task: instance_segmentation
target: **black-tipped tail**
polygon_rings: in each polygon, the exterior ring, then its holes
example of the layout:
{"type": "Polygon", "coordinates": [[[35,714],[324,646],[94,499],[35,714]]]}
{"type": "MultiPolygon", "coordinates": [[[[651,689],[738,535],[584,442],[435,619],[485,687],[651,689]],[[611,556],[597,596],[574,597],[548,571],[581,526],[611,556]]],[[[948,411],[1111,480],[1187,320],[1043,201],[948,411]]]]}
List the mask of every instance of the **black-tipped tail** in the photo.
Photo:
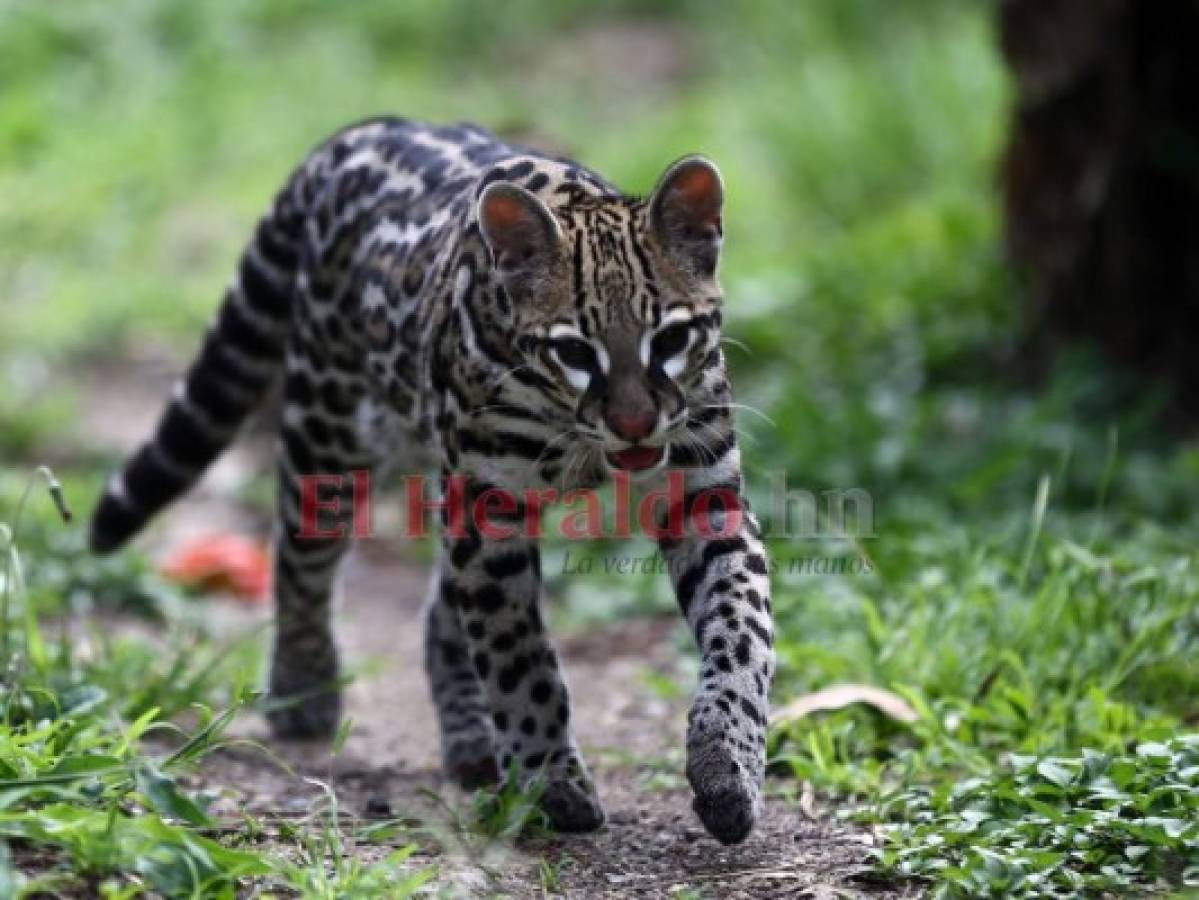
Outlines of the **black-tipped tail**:
{"type": "Polygon", "coordinates": [[[89,534],[89,547],[95,554],[106,554],[118,549],[140,530],[149,514],[127,498],[123,485],[123,474],[117,474],[109,483],[101,497],[91,520],[89,534]]]}

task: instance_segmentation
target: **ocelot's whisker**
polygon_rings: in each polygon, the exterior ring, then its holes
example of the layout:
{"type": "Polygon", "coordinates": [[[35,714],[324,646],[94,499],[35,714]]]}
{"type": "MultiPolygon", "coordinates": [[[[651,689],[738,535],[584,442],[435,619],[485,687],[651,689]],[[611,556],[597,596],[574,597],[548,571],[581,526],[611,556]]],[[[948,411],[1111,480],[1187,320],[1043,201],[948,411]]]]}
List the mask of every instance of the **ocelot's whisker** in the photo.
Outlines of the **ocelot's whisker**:
{"type": "Polygon", "coordinates": [[[538,456],[531,465],[535,466],[541,463],[547,454],[558,444],[576,435],[570,431],[564,431],[547,443],[538,456]]]}
{"type": "Polygon", "coordinates": [[[727,344],[736,347],[744,352],[748,356],[755,356],[754,351],[745,343],[737,339],[723,335],[720,341],[723,344],[727,344]]]}
{"type": "Polygon", "coordinates": [[[704,409],[721,409],[732,410],[730,409],[743,410],[755,414],[765,421],[773,427],[777,428],[777,423],[769,416],[755,407],[746,404],[729,402],[725,403],[712,404],[702,407],[704,409]]]}
{"type": "Polygon", "coordinates": [[[516,373],[524,369],[529,369],[532,367],[527,363],[523,363],[512,367],[497,377],[496,381],[490,389],[489,394],[495,394],[502,387],[506,380],[510,378],[516,373]]]}
{"type": "Polygon", "coordinates": [[[705,464],[710,465],[716,462],[717,458],[714,450],[706,444],[694,433],[689,430],[684,435],[685,446],[699,452],[702,457],[705,464]]]}

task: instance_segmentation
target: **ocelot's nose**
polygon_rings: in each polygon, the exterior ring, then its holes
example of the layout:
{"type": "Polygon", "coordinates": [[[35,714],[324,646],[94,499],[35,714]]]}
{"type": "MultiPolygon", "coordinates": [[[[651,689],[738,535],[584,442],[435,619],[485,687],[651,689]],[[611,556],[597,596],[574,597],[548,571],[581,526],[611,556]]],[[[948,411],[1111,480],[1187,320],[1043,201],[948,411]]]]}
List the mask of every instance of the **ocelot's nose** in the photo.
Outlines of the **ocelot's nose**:
{"type": "Polygon", "coordinates": [[[658,415],[656,410],[651,408],[644,408],[632,410],[610,410],[605,413],[605,421],[610,430],[618,437],[626,441],[635,442],[645,439],[653,433],[657,422],[658,415]]]}

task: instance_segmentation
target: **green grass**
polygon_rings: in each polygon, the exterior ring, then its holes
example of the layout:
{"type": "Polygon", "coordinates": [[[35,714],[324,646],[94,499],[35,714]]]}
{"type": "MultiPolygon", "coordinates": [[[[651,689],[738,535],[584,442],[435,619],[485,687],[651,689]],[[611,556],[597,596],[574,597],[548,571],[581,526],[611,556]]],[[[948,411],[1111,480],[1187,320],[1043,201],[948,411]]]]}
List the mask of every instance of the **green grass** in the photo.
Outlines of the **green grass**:
{"type": "Polygon", "coordinates": [[[545,788],[544,783],[538,779],[523,787],[519,783],[515,766],[496,787],[474,790],[463,803],[431,792],[425,794],[441,814],[443,823],[432,822],[426,826],[441,843],[451,847],[466,845],[466,855],[473,859],[484,858],[489,848],[507,844],[522,836],[543,836],[550,834],[548,818],[538,805],[545,788]]]}
{"type": "MultiPolygon", "coordinates": [[[[258,890],[321,900],[351,897],[408,897],[433,876],[433,870],[404,866],[415,846],[399,847],[371,864],[353,854],[353,836],[343,831],[332,790],[305,820],[281,827],[283,841],[265,848],[253,844],[254,822],[232,828],[208,814],[214,793],[186,789],[179,777],[194,770],[205,756],[229,743],[223,734],[238,710],[255,700],[257,646],[243,642],[222,649],[172,616],[176,648],[162,648],[133,637],[111,639],[95,628],[81,641],[80,620],[68,610],[41,608],[23,576],[30,561],[17,542],[32,491],[21,490],[11,521],[0,521],[0,601],[3,629],[0,662],[6,677],[0,691],[0,839],[0,897],[23,897],[70,890],[111,897],[147,896],[232,898],[252,882],[258,890]],[[48,632],[40,621],[50,611],[62,618],[56,634],[48,632]],[[193,722],[185,729],[176,723],[182,718],[193,722]]],[[[57,482],[43,469],[61,512],[68,515],[57,482]]],[[[169,615],[164,607],[154,606],[156,616],[169,615]]]]}
{"type": "MultiPolygon", "coordinates": [[[[1036,387],[1020,356],[1019,288],[1005,268],[993,172],[1005,125],[1008,91],[987,5],[956,0],[849,0],[563,4],[524,0],[514,4],[253,2],[0,3],[0,298],[0,459],[90,458],[87,437],[71,430],[79,399],[56,373],[148,345],[186,356],[211,312],[256,216],[305,150],[344,122],[383,110],[442,120],[465,119],[551,139],[632,190],[647,190],[669,159],[699,149],[719,161],[728,184],[726,275],[729,347],[740,398],[770,417],[742,416],[749,481],[761,509],[770,473],[783,472],[796,489],[866,488],[875,502],[874,538],[771,542],[775,559],[869,556],[872,575],[781,574],[775,578],[780,699],[838,681],[862,681],[902,692],[921,714],[911,727],[853,708],[789,724],[771,738],[775,769],[813,782],[832,807],[885,827],[877,864],[888,878],[919,877],[948,895],[1115,893],[1182,884],[1195,859],[1188,732],[1196,726],[1199,450],[1160,427],[1157,397],[1124,380],[1084,349],[1064,356],[1036,387]],[[595,72],[578,36],[615,23],[686,36],[682,62],[655,70],[616,52],[595,72]],[[1132,824],[1148,817],[1185,822],[1183,827],[1132,824]]],[[[237,698],[210,681],[181,678],[141,646],[118,645],[93,660],[30,676],[59,702],[73,684],[93,685],[108,697],[79,733],[108,756],[136,715],[158,706],[162,720],[196,702],[222,709],[237,698]],[[119,684],[163,685],[134,708],[118,708],[119,684]]],[[[29,521],[30,593],[37,608],[62,613],[128,602],[175,617],[181,606],[144,567],[90,562],[73,532],[29,521]]],[[[665,579],[596,574],[550,580],[583,622],[671,608],[665,579]]],[[[288,882],[320,895],[337,870],[311,865],[324,852],[316,844],[288,882]]],[[[476,831],[524,822],[520,797],[477,810],[476,831]]],[[[112,843],[105,879],[136,871],[135,837],[112,843]]],[[[94,471],[65,472],[69,494],[94,491],[94,471]]],[[[549,547],[544,568],[550,575],[581,548],[549,547]]],[[[131,745],[123,772],[154,761],[131,745]]]]}
{"type": "Polygon", "coordinates": [[[886,799],[879,811],[889,843],[880,859],[893,870],[939,882],[941,895],[1040,896],[1048,893],[1069,896],[1165,889],[1180,882],[1193,886],[1199,875],[1199,737],[1189,736],[1139,744],[1132,753],[1086,750],[1071,758],[1014,756],[1007,771],[944,785],[907,791],[886,799]]]}
{"type": "Polygon", "coordinates": [[[376,843],[395,836],[386,826],[363,829],[361,835],[347,833],[341,822],[336,794],[329,786],[323,784],[324,800],[300,827],[286,826],[282,833],[295,844],[296,852],[277,861],[274,868],[278,886],[309,900],[337,900],[341,898],[410,897],[436,876],[436,870],[430,867],[415,869],[405,865],[417,848],[415,844],[409,843],[390,850],[378,860],[366,863],[355,850],[364,842],[376,843]]]}

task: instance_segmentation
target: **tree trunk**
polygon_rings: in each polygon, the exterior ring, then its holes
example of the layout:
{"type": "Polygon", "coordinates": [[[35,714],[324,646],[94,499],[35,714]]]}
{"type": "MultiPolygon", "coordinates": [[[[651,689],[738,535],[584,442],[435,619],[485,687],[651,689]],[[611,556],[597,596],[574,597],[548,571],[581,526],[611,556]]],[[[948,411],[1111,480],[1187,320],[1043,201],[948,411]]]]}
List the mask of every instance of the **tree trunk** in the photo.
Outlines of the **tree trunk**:
{"type": "Polygon", "coordinates": [[[1080,338],[1094,342],[1116,363],[1169,384],[1175,409],[1193,420],[1199,413],[1199,0],[1000,0],[1001,47],[1015,79],[1015,109],[1002,171],[1009,251],[1027,289],[1029,319],[1039,344],[1051,352],[1080,338]]]}

